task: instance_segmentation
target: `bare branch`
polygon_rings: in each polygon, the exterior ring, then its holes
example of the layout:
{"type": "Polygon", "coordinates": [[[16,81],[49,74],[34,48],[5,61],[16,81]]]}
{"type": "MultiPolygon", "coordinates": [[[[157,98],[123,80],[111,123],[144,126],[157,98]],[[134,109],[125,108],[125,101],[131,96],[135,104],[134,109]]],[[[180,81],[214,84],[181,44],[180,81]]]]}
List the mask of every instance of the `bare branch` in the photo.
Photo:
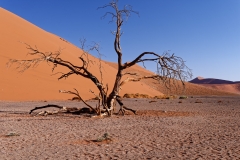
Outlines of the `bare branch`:
{"type": "Polygon", "coordinates": [[[100,49],[100,45],[98,43],[94,42],[93,41],[93,45],[90,47],[89,51],[96,51],[97,53],[98,58],[99,62],[98,61],[99,65],[98,63],[100,75],[100,81],[102,85],[103,83],[103,74],[102,70],[104,69],[102,65],[102,56],[104,56],[104,54],[101,54],[100,49]]]}
{"type": "Polygon", "coordinates": [[[116,21],[117,30],[115,32],[115,36],[114,47],[116,52],[118,56],[118,67],[121,68],[122,66],[122,55],[120,42],[120,38],[122,34],[121,30],[121,26],[122,26],[124,21],[128,19],[132,13],[134,13],[138,15],[139,13],[133,10],[131,5],[125,5],[123,9],[121,10],[118,9],[118,0],[117,0],[110,2],[110,3],[98,8],[99,9],[110,7],[111,8],[115,11],[113,12],[106,12],[104,16],[101,18],[105,18],[108,15],[110,15],[112,18],[110,22],[113,22],[115,19],[116,21]]]}
{"type": "Polygon", "coordinates": [[[65,79],[69,77],[71,75],[75,73],[72,71],[71,71],[67,73],[58,72],[54,74],[51,75],[63,74],[57,79],[59,80],[63,78],[65,78],[65,79]]]}
{"type": "Polygon", "coordinates": [[[77,89],[74,88],[74,89],[76,92],[61,90],[58,91],[61,93],[66,93],[76,95],[79,99],[83,101],[83,103],[91,109],[97,114],[98,114],[98,111],[92,107],[92,106],[85,102],[79,94],[79,91],[78,93],[77,89]]]}
{"type": "Polygon", "coordinates": [[[95,94],[95,92],[90,89],[89,91],[92,93],[94,93],[92,94],[100,100],[101,99],[100,96],[95,94]]]}
{"type": "Polygon", "coordinates": [[[139,56],[129,63],[125,63],[123,66],[123,69],[128,68],[140,62],[152,61],[157,63],[157,74],[162,77],[166,77],[161,79],[164,80],[168,80],[173,79],[180,80],[184,85],[184,81],[185,81],[192,76],[191,70],[185,65],[185,63],[181,57],[178,57],[173,54],[170,55],[168,52],[166,52],[161,56],[153,52],[143,52],[143,53],[139,55],[139,56]],[[152,58],[142,58],[147,55],[150,55],[154,57],[152,58]]]}
{"type": "Polygon", "coordinates": [[[105,5],[101,7],[98,7],[98,9],[101,9],[109,7],[114,9],[114,12],[106,12],[102,18],[104,18],[108,15],[110,15],[112,18],[110,22],[113,22],[115,20],[117,21],[119,17],[117,16],[120,16],[121,20],[128,20],[128,19],[131,15],[131,13],[134,13],[138,15],[140,14],[138,12],[133,10],[131,5],[125,5],[123,9],[121,10],[118,9],[118,0],[115,0],[114,2],[114,0],[108,4],[105,5]]]}

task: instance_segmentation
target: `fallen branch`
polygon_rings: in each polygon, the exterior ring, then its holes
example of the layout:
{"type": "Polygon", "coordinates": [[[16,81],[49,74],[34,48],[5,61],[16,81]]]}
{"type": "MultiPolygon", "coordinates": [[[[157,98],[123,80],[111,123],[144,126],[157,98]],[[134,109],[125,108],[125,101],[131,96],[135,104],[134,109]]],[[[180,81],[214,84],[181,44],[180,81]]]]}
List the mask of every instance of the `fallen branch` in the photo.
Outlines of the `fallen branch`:
{"type": "Polygon", "coordinates": [[[60,113],[64,113],[79,114],[84,113],[93,114],[96,112],[94,111],[89,108],[84,107],[84,108],[69,107],[65,107],[57,105],[47,104],[49,105],[38,107],[36,107],[29,112],[30,115],[33,111],[46,108],[57,108],[60,110],[56,111],[42,111],[38,113],[38,115],[42,115],[46,116],[47,115],[51,115],[60,113]]]}
{"type": "Polygon", "coordinates": [[[49,105],[38,107],[33,108],[35,109],[30,110],[29,114],[31,114],[33,111],[45,108],[50,108],[51,107],[61,109],[63,109],[63,106],[55,105],[51,104],[47,104],[49,105]]]}

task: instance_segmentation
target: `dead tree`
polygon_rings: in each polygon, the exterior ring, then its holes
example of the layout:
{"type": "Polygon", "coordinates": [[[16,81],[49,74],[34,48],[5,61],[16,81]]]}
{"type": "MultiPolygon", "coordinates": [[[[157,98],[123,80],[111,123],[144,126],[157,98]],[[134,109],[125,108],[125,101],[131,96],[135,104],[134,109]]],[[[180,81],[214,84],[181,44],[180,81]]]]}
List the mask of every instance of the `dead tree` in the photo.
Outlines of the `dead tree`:
{"type": "MultiPolygon", "coordinates": [[[[185,64],[183,59],[167,52],[161,55],[154,52],[144,52],[138,55],[136,58],[129,62],[123,63],[122,60],[123,53],[121,48],[120,39],[122,35],[121,28],[125,21],[129,18],[131,14],[138,14],[138,12],[132,10],[132,6],[128,5],[124,6],[124,8],[120,10],[118,7],[118,2],[119,1],[115,0],[104,6],[98,9],[110,8],[114,11],[110,12],[107,12],[103,17],[111,16],[111,21],[109,22],[114,22],[116,25],[116,31],[113,33],[115,37],[114,44],[114,48],[118,58],[117,62],[118,66],[118,70],[116,76],[115,83],[109,95],[108,92],[108,86],[103,84],[102,83],[102,79],[101,80],[90,72],[88,68],[90,63],[85,50],[83,55],[78,58],[82,63],[82,65],[76,65],[64,60],[60,58],[60,51],[53,53],[45,53],[27,44],[27,49],[31,51],[29,54],[34,56],[38,56],[38,58],[27,60],[19,60],[13,59],[9,60],[8,65],[15,63],[17,63],[17,69],[23,72],[31,67],[37,66],[40,62],[44,61],[48,63],[52,63],[53,65],[52,71],[60,65],[65,67],[69,69],[69,72],[65,73],[61,73],[59,79],[66,78],[72,75],[78,75],[88,79],[93,82],[98,89],[99,93],[99,102],[97,107],[93,107],[83,100],[76,89],[73,93],[73,91],[59,91],[63,93],[73,94],[83,101],[90,109],[92,111],[97,114],[106,113],[110,116],[113,110],[114,104],[116,101],[120,106],[119,114],[120,112],[124,115],[126,109],[136,114],[136,111],[126,107],[123,103],[119,94],[121,86],[125,83],[129,81],[139,81],[142,79],[150,78],[155,79],[164,83],[167,87],[171,87],[170,85],[172,81],[180,80],[184,86],[184,81],[192,75],[190,70],[185,64]],[[139,78],[132,78],[126,80],[122,80],[123,75],[128,74],[135,74],[133,73],[124,73],[125,69],[129,68],[138,63],[143,63],[148,61],[155,62],[157,69],[157,75],[151,75],[139,78]]],[[[91,48],[98,51],[99,48],[93,47],[91,48]]],[[[101,73],[101,67],[100,70],[101,73]]]]}

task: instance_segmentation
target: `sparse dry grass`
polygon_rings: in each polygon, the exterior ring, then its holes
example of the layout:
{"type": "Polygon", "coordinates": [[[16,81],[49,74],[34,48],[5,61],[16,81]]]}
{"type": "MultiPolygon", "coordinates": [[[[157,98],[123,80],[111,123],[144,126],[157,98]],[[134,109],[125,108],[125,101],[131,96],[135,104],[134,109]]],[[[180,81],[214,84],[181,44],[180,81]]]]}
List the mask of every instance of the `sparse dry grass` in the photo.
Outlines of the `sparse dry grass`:
{"type": "Polygon", "coordinates": [[[189,97],[187,96],[180,96],[179,99],[187,99],[189,97]]]}
{"type": "Polygon", "coordinates": [[[19,136],[21,135],[15,132],[11,132],[7,134],[4,136],[9,137],[15,136],[19,136]]]}
{"type": "Polygon", "coordinates": [[[122,97],[125,98],[141,98],[156,99],[175,99],[178,97],[175,95],[163,95],[155,96],[153,97],[146,94],[138,94],[140,93],[132,94],[127,93],[122,97]]]}
{"type": "Polygon", "coordinates": [[[152,101],[149,101],[149,103],[158,102],[154,100],[150,100],[152,101]]]}
{"type": "Polygon", "coordinates": [[[152,98],[152,97],[146,94],[140,94],[138,93],[134,94],[130,94],[126,93],[123,97],[124,98],[152,98]]]}
{"type": "Polygon", "coordinates": [[[178,97],[175,95],[162,95],[153,97],[155,99],[176,99],[178,97]]]}

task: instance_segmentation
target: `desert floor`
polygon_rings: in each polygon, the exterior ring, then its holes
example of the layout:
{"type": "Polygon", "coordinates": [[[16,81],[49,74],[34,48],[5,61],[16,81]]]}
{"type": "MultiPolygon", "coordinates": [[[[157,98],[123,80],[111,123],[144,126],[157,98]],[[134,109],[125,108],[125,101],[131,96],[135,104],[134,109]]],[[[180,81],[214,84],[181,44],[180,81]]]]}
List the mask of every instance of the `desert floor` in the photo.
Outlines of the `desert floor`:
{"type": "MultiPolygon", "coordinates": [[[[83,102],[63,101],[52,101],[44,102],[38,101],[18,102],[0,101],[0,160],[9,159],[9,160],[20,159],[232,159],[240,159],[240,97],[216,97],[212,96],[204,97],[199,97],[195,96],[184,100],[176,99],[170,100],[164,99],[149,103],[151,99],[124,99],[124,102],[127,106],[138,110],[138,115],[129,114],[125,116],[119,116],[115,115],[110,118],[94,118],[84,115],[70,115],[66,114],[62,115],[35,116],[27,114],[33,107],[51,104],[57,104],[72,107],[84,107],[83,102]],[[100,142],[94,142],[105,133],[109,133],[111,140],[100,142]]],[[[93,104],[96,102],[89,102],[93,104]]]]}

